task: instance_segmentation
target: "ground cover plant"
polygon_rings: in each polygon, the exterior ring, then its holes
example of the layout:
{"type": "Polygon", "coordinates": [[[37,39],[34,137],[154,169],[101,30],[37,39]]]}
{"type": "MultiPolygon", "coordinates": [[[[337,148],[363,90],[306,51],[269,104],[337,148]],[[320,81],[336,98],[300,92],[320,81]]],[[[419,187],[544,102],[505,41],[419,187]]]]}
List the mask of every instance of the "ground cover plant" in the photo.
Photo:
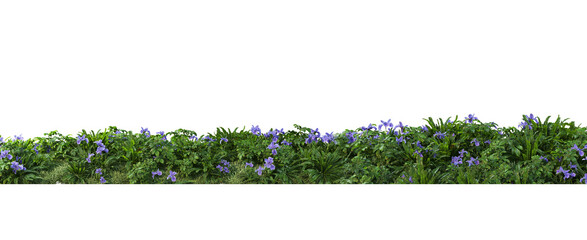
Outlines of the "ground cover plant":
{"type": "Polygon", "coordinates": [[[389,120],[338,133],[322,133],[318,130],[294,125],[296,130],[270,129],[264,133],[259,126],[243,129],[226,130],[220,126],[214,134],[200,135],[193,131],[181,129],[171,132],[152,132],[146,127],[135,133],[112,126],[103,131],[82,131],[76,136],[64,136],[55,130],[44,136],[25,140],[22,136],[0,137],[0,183],[49,184],[61,183],[70,184],[88,183],[93,184],[233,184],[261,183],[270,184],[394,184],[552,184],[587,183],[586,162],[587,130],[559,117],[554,121],[550,121],[550,116],[543,120],[531,114],[522,116],[522,122],[516,127],[499,127],[494,123],[483,123],[471,113],[465,119],[425,119],[427,124],[420,126],[409,126],[402,123],[394,124],[389,120]]]}

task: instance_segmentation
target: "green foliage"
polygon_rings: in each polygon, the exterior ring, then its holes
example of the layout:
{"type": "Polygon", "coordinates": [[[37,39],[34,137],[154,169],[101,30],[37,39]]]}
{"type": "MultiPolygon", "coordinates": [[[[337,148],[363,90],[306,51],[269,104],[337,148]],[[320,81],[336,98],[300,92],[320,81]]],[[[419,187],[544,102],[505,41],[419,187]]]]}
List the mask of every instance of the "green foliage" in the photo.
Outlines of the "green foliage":
{"type": "Polygon", "coordinates": [[[75,136],[65,136],[56,131],[46,133],[45,137],[23,140],[10,139],[0,145],[0,151],[8,151],[12,158],[0,157],[0,182],[5,183],[94,183],[100,183],[101,176],[110,184],[169,184],[173,183],[218,184],[248,184],[252,183],[275,184],[330,184],[334,183],[355,184],[386,184],[391,183],[412,184],[519,184],[578,183],[585,175],[587,166],[583,164],[587,154],[581,155],[587,144],[587,129],[559,117],[554,122],[548,117],[543,121],[539,118],[522,117],[523,123],[518,127],[499,128],[495,123],[484,123],[478,120],[459,120],[457,115],[454,120],[425,118],[427,131],[420,127],[397,127],[379,130],[377,124],[333,134],[334,139],[327,143],[322,136],[310,128],[294,125],[295,130],[284,132],[271,129],[265,134],[254,134],[244,128],[227,129],[220,127],[212,134],[200,135],[190,130],[180,129],[162,134],[135,133],[112,126],[96,132],[83,130],[75,136]],[[229,173],[218,168],[223,160],[230,162],[229,173]],[[97,153],[97,141],[101,141],[109,152],[97,153]],[[275,156],[268,147],[272,142],[279,145],[275,156]],[[27,169],[14,171],[14,161],[27,169]],[[451,158],[461,156],[462,163],[454,164],[451,158]],[[83,135],[88,139],[77,143],[77,137],[83,135]],[[269,157],[273,157],[273,165],[265,163],[269,157]],[[176,181],[172,181],[170,172],[175,172],[176,181]],[[346,136],[354,133],[354,143],[346,136]],[[477,160],[479,164],[469,163],[471,158],[477,160]],[[159,169],[163,175],[153,175],[159,169]],[[308,140],[313,133],[317,139],[308,140]],[[102,175],[95,172],[101,168],[102,175]]]}

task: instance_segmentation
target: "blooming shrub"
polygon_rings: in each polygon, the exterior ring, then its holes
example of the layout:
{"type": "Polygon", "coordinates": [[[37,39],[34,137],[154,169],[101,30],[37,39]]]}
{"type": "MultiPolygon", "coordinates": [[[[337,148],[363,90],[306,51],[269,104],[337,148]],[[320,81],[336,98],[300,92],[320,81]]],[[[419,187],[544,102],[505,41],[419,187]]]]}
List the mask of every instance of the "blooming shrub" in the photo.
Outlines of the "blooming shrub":
{"type": "Polygon", "coordinates": [[[391,119],[336,133],[321,133],[318,128],[313,129],[294,125],[297,131],[285,131],[281,129],[271,129],[264,133],[258,125],[248,130],[218,128],[215,134],[199,135],[193,131],[182,129],[170,132],[158,131],[156,135],[151,135],[149,129],[142,127],[138,133],[111,127],[102,132],[83,131],[71,138],[54,131],[42,138],[24,139],[22,135],[11,138],[0,137],[0,182],[5,183],[177,183],[412,183],[420,184],[433,183],[582,183],[586,182],[587,157],[584,152],[587,148],[587,129],[558,118],[553,123],[548,116],[544,121],[532,114],[522,116],[523,121],[516,127],[499,127],[493,122],[483,123],[472,113],[464,119],[425,119],[427,124],[413,128],[401,122],[394,124],[391,119]],[[163,174],[160,168],[170,172],[166,178],[159,178],[163,174]]]}

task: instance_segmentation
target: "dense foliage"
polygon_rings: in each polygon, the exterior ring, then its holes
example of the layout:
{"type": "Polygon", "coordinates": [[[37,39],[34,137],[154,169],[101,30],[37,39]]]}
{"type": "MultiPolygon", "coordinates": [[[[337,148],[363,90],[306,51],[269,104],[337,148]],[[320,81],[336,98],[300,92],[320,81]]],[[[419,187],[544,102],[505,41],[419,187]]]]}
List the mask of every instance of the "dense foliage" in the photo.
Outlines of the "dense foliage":
{"type": "Polygon", "coordinates": [[[523,117],[523,122],[517,127],[500,128],[494,123],[482,123],[473,114],[462,120],[426,119],[427,125],[415,127],[399,124],[393,125],[390,120],[339,133],[321,133],[317,130],[295,125],[296,131],[271,130],[263,134],[258,126],[234,131],[218,128],[215,134],[198,136],[194,131],[181,129],[171,132],[158,132],[154,134],[143,127],[138,134],[111,126],[103,132],[81,131],[77,137],[66,136],[54,131],[37,138],[24,140],[21,135],[10,139],[0,138],[0,183],[35,183],[44,184],[67,183],[207,183],[340,183],[344,184],[365,183],[421,183],[517,183],[585,183],[586,172],[581,163],[587,159],[583,151],[587,149],[587,133],[585,128],[558,118],[553,123],[548,116],[544,121],[531,115],[523,117]]]}

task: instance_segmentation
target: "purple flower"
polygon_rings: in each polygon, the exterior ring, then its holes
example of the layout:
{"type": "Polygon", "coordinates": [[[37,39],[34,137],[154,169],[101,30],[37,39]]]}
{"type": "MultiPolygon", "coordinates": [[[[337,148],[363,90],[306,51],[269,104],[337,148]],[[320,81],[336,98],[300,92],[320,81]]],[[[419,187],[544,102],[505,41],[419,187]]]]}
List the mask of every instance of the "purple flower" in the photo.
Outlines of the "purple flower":
{"type": "Polygon", "coordinates": [[[317,142],[319,137],[320,137],[320,133],[317,127],[316,130],[311,129],[311,133],[308,134],[308,138],[306,138],[305,143],[308,144],[309,144],[315,141],[317,142]]]}
{"type": "Polygon", "coordinates": [[[437,138],[442,139],[446,137],[446,134],[444,133],[442,133],[438,131],[432,136],[435,137],[439,137],[437,138]]]}
{"type": "Polygon", "coordinates": [[[270,157],[266,159],[265,160],[265,165],[263,165],[267,168],[272,169],[270,170],[275,170],[275,166],[273,165],[274,161],[273,163],[273,159],[274,158],[270,157]]]}
{"type": "Polygon", "coordinates": [[[288,142],[285,140],[284,139],[281,143],[285,145],[287,145],[289,146],[293,143],[288,142]]]}
{"type": "Polygon", "coordinates": [[[469,114],[467,118],[464,119],[466,119],[468,123],[473,123],[474,120],[478,120],[478,118],[473,115],[475,114],[469,114]]]}
{"type": "Polygon", "coordinates": [[[475,144],[475,146],[479,146],[480,143],[478,143],[480,142],[475,139],[477,138],[474,138],[473,141],[470,142],[475,144]]]}
{"type": "Polygon", "coordinates": [[[420,156],[421,157],[423,157],[423,155],[417,150],[416,149],[414,153],[420,156]]]}
{"type": "Polygon", "coordinates": [[[527,119],[531,120],[537,123],[538,121],[539,120],[535,117],[533,116],[535,115],[531,114],[529,115],[531,116],[525,115],[527,119]]]}
{"type": "Polygon", "coordinates": [[[584,177],[580,179],[580,183],[583,182],[586,184],[587,184],[587,180],[586,182],[587,176],[587,172],[584,177]]]}
{"type": "Polygon", "coordinates": [[[262,174],[262,171],[265,169],[263,167],[259,167],[256,171],[259,176],[263,175],[262,174]]]}
{"type": "Polygon", "coordinates": [[[532,129],[532,127],[529,123],[524,121],[525,122],[521,122],[519,125],[519,127],[523,129],[527,127],[530,129],[532,129]]]}
{"type": "Polygon", "coordinates": [[[382,124],[382,126],[385,126],[386,128],[391,127],[393,127],[393,124],[391,123],[391,119],[387,120],[386,122],[382,120],[380,120],[382,124]]]}
{"type": "Polygon", "coordinates": [[[247,167],[251,167],[252,169],[253,165],[252,163],[246,163],[245,165],[245,169],[247,167]]]}
{"type": "Polygon", "coordinates": [[[144,134],[145,136],[150,137],[150,130],[149,132],[148,128],[145,128],[141,127],[141,134],[144,134]]]}
{"type": "Polygon", "coordinates": [[[276,148],[280,148],[281,147],[277,144],[274,143],[276,142],[271,142],[271,143],[267,148],[272,150],[272,154],[275,155],[277,154],[276,148]]]}
{"type": "Polygon", "coordinates": [[[228,139],[226,138],[220,138],[222,139],[219,141],[223,142],[221,141],[228,142],[228,139]]]}
{"type": "Polygon", "coordinates": [[[400,128],[400,129],[403,133],[404,128],[408,126],[406,125],[405,127],[401,121],[398,123],[400,124],[396,126],[396,128],[400,128]]]}
{"type": "Polygon", "coordinates": [[[488,140],[483,143],[490,144],[491,144],[491,141],[489,140],[488,140]]]}
{"type": "Polygon", "coordinates": [[[108,182],[103,178],[105,177],[101,177],[100,179],[100,183],[104,184],[104,183],[108,182]]]}
{"type": "Polygon", "coordinates": [[[355,139],[354,134],[357,134],[354,132],[349,132],[346,134],[346,138],[347,137],[349,141],[348,140],[348,144],[350,144],[356,141],[356,137],[355,139]]]}
{"type": "Polygon", "coordinates": [[[230,163],[229,162],[225,160],[221,160],[221,163],[226,166],[230,166],[230,163]]]}
{"type": "Polygon", "coordinates": [[[15,169],[14,170],[15,175],[17,173],[15,172],[22,170],[26,170],[26,168],[21,164],[18,163],[20,162],[13,161],[11,164],[11,168],[15,169]]]}
{"type": "Polygon", "coordinates": [[[96,153],[97,154],[103,155],[102,154],[102,152],[104,152],[108,153],[109,151],[102,142],[102,140],[99,140],[94,142],[95,143],[99,146],[98,147],[96,153]]]}
{"type": "Polygon", "coordinates": [[[161,176],[162,174],[162,172],[158,169],[157,171],[153,172],[152,173],[152,177],[154,180],[154,176],[157,175],[161,176]]]}
{"type": "Polygon", "coordinates": [[[474,165],[478,165],[479,163],[479,161],[473,157],[470,158],[472,159],[465,161],[470,164],[467,166],[470,166],[474,164],[474,165]]]}
{"type": "Polygon", "coordinates": [[[0,137],[0,144],[6,143],[3,138],[4,137],[0,137]]]}
{"type": "Polygon", "coordinates": [[[91,163],[91,157],[95,155],[92,153],[91,153],[87,155],[89,156],[85,159],[89,162],[87,163],[91,163]]]}
{"type": "Polygon", "coordinates": [[[545,157],[541,156],[540,159],[541,160],[546,160],[544,161],[548,162],[548,159],[545,157]]]}
{"type": "Polygon", "coordinates": [[[204,139],[208,140],[210,142],[216,141],[216,140],[209,137],[210,136],[205,136],[204,139]]]}
{"type": "Polygon", "coordinates": [[[452,123],[454,122],[449,119],[447,119],[447,123],[452,123]]]}
{"type": "Polygon", "coordinates": [[[35,144],[34,148],[33,148],[37,155],[39,152],[37,148],[39,145],[39,144],[35,144]]]}
{"type": "Polygon", "coordinates": [[[453,165],[458,166],[460,164],[462,164],[462,160],[460,156],[455,156],[457,157],[452,157],[452,163],[453,165]]]}
{"type": "Polygon", "coordinates": [[[99,169],[96,169],[95,173],[101,175],[102,175],[102,171],[101,173],[102,169],[101,168],[97,168],[99,169]]]}
{"type": "Polygon", "coordinates": [[[20,140],[24,140],[24,137],[23,139],[22,134],[21,134],[18,136],[14,135],[15,139],[15,141],[20,140]]]}
{"type": "Polygon", "coordinates": [[[578,151],[580,156],[584,156],[584,151],[583,153],[582,149],[578,148],[579,147],[575,144],[571,149],[573,150],[577,150],[578,151]]]}
{"type": "Polygon", "coordinates": [[[412,183],[413,183],[412,176],[409,177],[409,182],[412,183]]]}
{"type": "Polygon", "coordinates": [[[13,156],[9,154],[10,150],[4,150],[0,152],[0,159],[4,158],[8,158],[6,159],[10,160],[14,157],[13,156]]]}
{"type": "Polygon", "coordinates": [[[419,141],[416,142],[417,147],[421,148],[425,148],[421,145],[421,142],[419,141]]]}
{"type": "Polygon", "coordinates": [[[176,181],[176,177],[175,176],[177,173],[170,170],[170,172],[167,178],[168,179],[172,178],[171,179],[173,183],[174,182],[176,181]]]}
{"type": "Polygon", "coordinates": [[[197,140],[197,136],[193,135],[189,137],[189,140],[195,140],[193,139],[197,140]]]}
{"type": "Polygon", "coordinates": [[[577,169],[577,166],[572,164],[569,164],[569,167],[572,168],[577,169]]]}
{"type": "Polygon", "coordinates": [[[465,150],[463,149],[460,151],[459,152],[460,156],[463,157],[465,153],[469,153],[465,150]]]}
{"type": "Polygon", "coordinates": [[[89,140],[84,136],[86,136],[85,134],[82,136],[78,136],[77,141],[78,146],[82,141],[86,141],[86,143],[89,143],[89,140]]]}
{"type": "Polygon", "coordinates": [[[574,173],[569,173],[570,170],[564,170],[562,167],[562,165],[556,172],[556,174],[563,173],[565,175],[564,179],[571,178],[569,177],[574,177],[574,173]]]}
{"type": "Polygon", "coordinates": [[[334,140],[333,132],[329,133],[325,133],[324,137],[323,135],[322,137],[322,141],[326,143],[329,143],[334,140]]]}
{"type": "Polygon", "coordinates": [[[165,131],[161,131],[156,133],[162,136],[162,140],[167,140],[166,136],[164,132],[165,131]]]}
{"type": "Polygon", "coordinates": [[[121,132],[122,131],[118,130],[114,133],[116,134],[120,134],[121,132]]]}
{"type": "Polygon", "coordinates": [[[422,132],[426,132],[430,129],[426,128],[428,127],[424,125],[422,126],[421,127],[422,132]]]}
{"type": "Polygon", "coordinates": [[[402,135],[401,137],[397,138],[396,136],[396,142],[399,144],[402,142],[406,143],[406,141],[403,137],[402,135]]]}
{"type": "Polygon", "coordinates": [[[253,126],[251,127],[251,131],[253,134],[258,136],[261,135],[261,130],[258,125],[257,126],[253,126]]]}

